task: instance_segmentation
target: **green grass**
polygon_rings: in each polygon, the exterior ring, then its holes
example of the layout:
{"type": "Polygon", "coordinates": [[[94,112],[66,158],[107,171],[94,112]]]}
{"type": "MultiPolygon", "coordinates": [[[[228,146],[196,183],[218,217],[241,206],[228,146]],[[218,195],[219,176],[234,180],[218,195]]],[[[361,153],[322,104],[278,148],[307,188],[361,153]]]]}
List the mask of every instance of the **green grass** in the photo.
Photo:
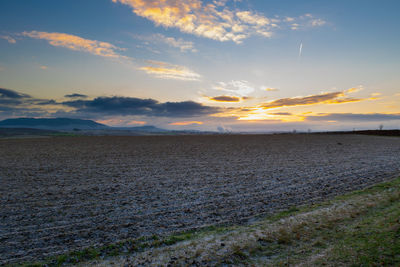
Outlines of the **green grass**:
{"type": "MultiPolygon", "coordinates": [[[[400,197],[398,196],[393,198],[391,202],[386,206],[371,210],[367,215],[362,217],[350,226],[341,228],[342,232],[338,237],[338,241],[333,247],[331,255],[325,260],[328,262],[338,262],[352,266],[400,266],[400,197]]],[[[323,265],[323,260],[319,263],[323,265]]]]}

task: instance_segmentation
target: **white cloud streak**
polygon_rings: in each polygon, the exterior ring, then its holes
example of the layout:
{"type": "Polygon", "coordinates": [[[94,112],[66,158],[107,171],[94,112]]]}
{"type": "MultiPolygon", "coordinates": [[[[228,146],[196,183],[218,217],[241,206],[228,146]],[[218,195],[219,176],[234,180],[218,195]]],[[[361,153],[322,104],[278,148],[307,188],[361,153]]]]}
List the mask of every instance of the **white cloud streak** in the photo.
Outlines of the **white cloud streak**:
{"type": "Polygon", "coordinates": [[[193,52],[197,52],[197,49],[195,49],[194,44],[193,42],[187,41],[184,40],[180,38],[168,37],[161,34],[155,34],[154,37],[157,40],[159,40],[168,45],[172,47],[180,49],[181,52],[185,52],[189,51],[193,52]]]}
{"type": "Polygon", "coordinates": [[[213,86],[213,89],[232,93],[236,95],[243,96],[247,96],[256,90],[254,88],[248,81],[244,80],[233,80],[229,82],[220,82],[216,85],[213,86]]]}
{"type": "Polygon", "coordinates": [[[303,43],[301,43],[299,49],[299,54],[298,57],[300,61],[302,55],[303,43]]]}
{"type": "Polygon", "coordinates": [[[147,74],[155,76],[156,78],[167,79],[183,80],[190,81],[197,81],[201,79],[201,75],[193,71],[186,67],[167,63],[165,62],[153,61],[147,60],[148,66],[144,66],[139,68],[141,70],[146,72],[147,74]]]}

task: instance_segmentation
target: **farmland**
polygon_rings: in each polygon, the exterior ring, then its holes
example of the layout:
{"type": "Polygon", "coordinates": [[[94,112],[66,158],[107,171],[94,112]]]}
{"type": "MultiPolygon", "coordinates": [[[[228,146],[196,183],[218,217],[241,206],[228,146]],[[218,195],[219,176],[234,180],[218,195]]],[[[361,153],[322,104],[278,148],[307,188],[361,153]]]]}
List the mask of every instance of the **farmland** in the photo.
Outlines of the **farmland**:
{"type": "Polygon", "coordinates": [[[297,134],[293,135],[230,135],[111,137],[67,137],[0,140],[0,264],[37,260],[87,247],[111,244],[125,239],[156,235],[162,235],[219,224],[246,223],[262,215],[268,214],[297,205],[316,202],[350,191],[384,181],[400,173],[400,139],[395,137],[297,134]]]}

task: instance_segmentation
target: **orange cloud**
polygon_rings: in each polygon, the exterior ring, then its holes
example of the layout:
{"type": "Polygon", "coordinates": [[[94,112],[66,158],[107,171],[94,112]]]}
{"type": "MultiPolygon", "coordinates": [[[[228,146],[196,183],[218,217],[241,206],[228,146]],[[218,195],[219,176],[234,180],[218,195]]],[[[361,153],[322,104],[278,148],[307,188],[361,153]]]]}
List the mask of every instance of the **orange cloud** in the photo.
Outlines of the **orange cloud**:
{"type": "MultiPolygon", "coordinates": [[[[125,59],[132,64],[132,58],[119,54],[117,50],[125,50],[106,42],[101,42],[101,41],[85,39],[81,37],[64,33],[53,33],[32,31],[30,32],[23,32],[22,35],[33,38],[47,40],[51,45],[55,46],[64,47],[73,50],[87,52],[95,55],[113,59],[125,59]]],[[[198,74],[185,67],[162,62],[148,60],[144,61],[152,66],[143,66],[138,68],[149,74],[154,75],[158,78],[185,80],[199,80],[201,76],[198,74]]],[[[189,44],[173,39],[166,39],[178,46],[180,45],[181,49],[189,49],[190,45],[189,44]]]]}
{"type": "Polygon", "coordinates": [[[128,122],[125,124],[130,125],[144,125],[148,123],[145,121],[139,121],[133,120],[128,122]]]}
{"type": "Polygon", "coordinates": [[[269,19],[263,16],[256,14],[253,13],[249,11],[238,11],[240,12],[236,12],[236,16],[242,21],[246,23],[256,25],[263,26],[267,25],[271,23],[269,19]]]}
{"type": "MultiPolygon", "coordinates": [[[[270,19],[261,14],[250,11],[236,9],[232,10],[227,6],[225,1],[214,1],[206,3],[200,0],[184,0],[180,1],[172,0],[111,0],[115,3],[120,3],[131,7],[133,12],[137,15],[153,21],[157,26],[172,27],[177,28],[183,32],[192,34],[220,41],[232,41],[236,43],[240,43],[245,39],[252,35],[258,35],[269,38],[273,35],[273,29],[283,28],[277,23],[289,23],[289,21],[275,17],[270,19]]],[[[323,25],[323,20],[312,17],[303,16],[290,20],[290,23],[300,20],[308,19],[310,25],[315,26],[319,26],[323,25]]]]}
{"type": "Polygon", "coordinates": [[[151,75],[155,75],[155,77],[160,78],[166,79],[189,80],[195,81],[200,79],[201,75],[196,73],[185,67],[177,65],[175,65],[163,62],[153,61],[146,61],[152,65],[153,66],[147,66],[141,67],[138,69],[142,70],[151,75]]]}
{"type": "Polygon", "coordinates": [[[304,97],[284,98],[276,100],[263,104],[262,107],[266,109],[285,107],[292,106],[313,105],[320,104],[337,104],[353,102],[357,102],[365,100],[365,99],[352,98],[346,97],[346,93],[356,92],[354,88],[348,89],[350,90],[336,92],[326,93],[316,95],[312,95],[304,97]]]}
{"type": "Polygon", "coordinates": [[[210,100],[220,102],[240,102],[241,100],[241,98],[232,96],[228,96],[222,95],[223,96],[209,97],[210,100]]]}
{"type": "Polygon", "coordinates": [[[118,53],[117,51],[122,49],[111,44],[110,43],[93,40],[85,39],[81,37],[74,35],[63,33],[58,33],[56,32],[52,33],[44,32],[33,31],[29,32],[23,32],[21,35],[37,39],[47,40],[51,45],[56,46],[63,47],[67,48],[71,50],[87,52],[95,55],[104,57],[117,59],[118,58],[126,58],[118,53]]]}
{"type": "Polygon", "coordinates": [[[239,121],[261,121],[259,120],[268,121],[293,122],[297,122],[304,121],[305,117],[301,115],[294,114],[286,112],[268,113],[264,108],[260,107],[253,107],[251,108],[245,108],[238,111],[235,115],[239,121]]]}
{"type": "Polygon", "coordinates": [[[347,96],[346,94],[359,91],[353,88],[347,90],[307,96],[303,97],[283,98],[268,102],[257,106],[249,107],[244,107],[237,109],[230,108],[218,114],[214,114],[213,116],[222,117],[235,117],[239,120],[244,121],[270,120],[285,121],[305,121],[307,113],[299,114],[295,114],[287,112],[280,112],[270,113],[269,110],[272,109],[287,107],[312,105],[323,104],[338,104],[356,102],[367,100],[374,100],[374,97],[364,98],[352,98],[347,96]]]}
{"type": "Polygon", "coordinates": [[[114,119],[96,120],[99,124],[100,123],[108,125],[126,125],[130,126],[137,125],[144,125],[148,123],[146,121],[142,121],[130,120],[122,119],[112,118],[114,119]]]}
{"type": "Polygon", "coordinates": [[[190,125],[194,124],[201,125],[204,123],[200,121],[180,121],[182,122],[177,122],[171,123],[168,125],[179,126],[183,126],[190,125]]]}
{"type": "Polygon", "coordinates": [[[177,28],[183,32],[192,34],[220,41],[232,41],[236,43],[240,43],[245,39],[253,35],[257,35],[269,38],[273,35],[273,30],[285,28],[297,29],[303,27],[313,27],[325,25],[325,21],[308,14],[294,18],[280,19],[277,15],[272,18],[268,18],[261,14],[250,11],[236,9],[232,10],[226,5],[226,1],[212,1],[207,2],[199,0],[184,0],[180,1],[172,0],[111,0],[115,3],[120,3],[131,7],[134,13],[139,16],[143,17],[152,21],[158,26],[171,27],[177,28]]]}
{"type": "Polygon", "coordinates": [[[265,88],[265,91],[278,91],[278,89],[276,88],[265,88]]]}

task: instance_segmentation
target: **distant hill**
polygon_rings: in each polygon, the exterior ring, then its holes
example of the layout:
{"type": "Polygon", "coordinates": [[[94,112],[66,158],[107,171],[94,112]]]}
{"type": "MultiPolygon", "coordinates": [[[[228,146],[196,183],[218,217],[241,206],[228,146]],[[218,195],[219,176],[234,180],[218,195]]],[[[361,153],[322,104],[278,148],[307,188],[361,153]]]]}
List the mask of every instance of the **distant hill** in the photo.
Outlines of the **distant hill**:
{"type": "Polygon", "coordinates": [[[9,129],[24,129],[23,132],[26,132],[27,129],[35,129],[57,131],[80,131],[79,134],[110,135],[119,135],[124,134],[143,135],[158,133],[168,133],[172,131],[159,128],[149,125],[133,127],[113,127],[90,120],[75,119],[67,118],[17,118],[13,119],[7,119],[0,122],[0,129],[8,128],[7,132],[16,132],[9,129]]]}
{"type": "Polygon", "coordinates": [[[109,128],[109,126],[102,124],[96,122],[91,120],[74,119],[66,118],[41,118],[37,119],[33,118],[18,118],[14,119],[7,119],[0,122],[0,128],[30,128],[35,129],[58,130],[71,130],[75,129],[88,130],[105,129],[109,128]]]}

